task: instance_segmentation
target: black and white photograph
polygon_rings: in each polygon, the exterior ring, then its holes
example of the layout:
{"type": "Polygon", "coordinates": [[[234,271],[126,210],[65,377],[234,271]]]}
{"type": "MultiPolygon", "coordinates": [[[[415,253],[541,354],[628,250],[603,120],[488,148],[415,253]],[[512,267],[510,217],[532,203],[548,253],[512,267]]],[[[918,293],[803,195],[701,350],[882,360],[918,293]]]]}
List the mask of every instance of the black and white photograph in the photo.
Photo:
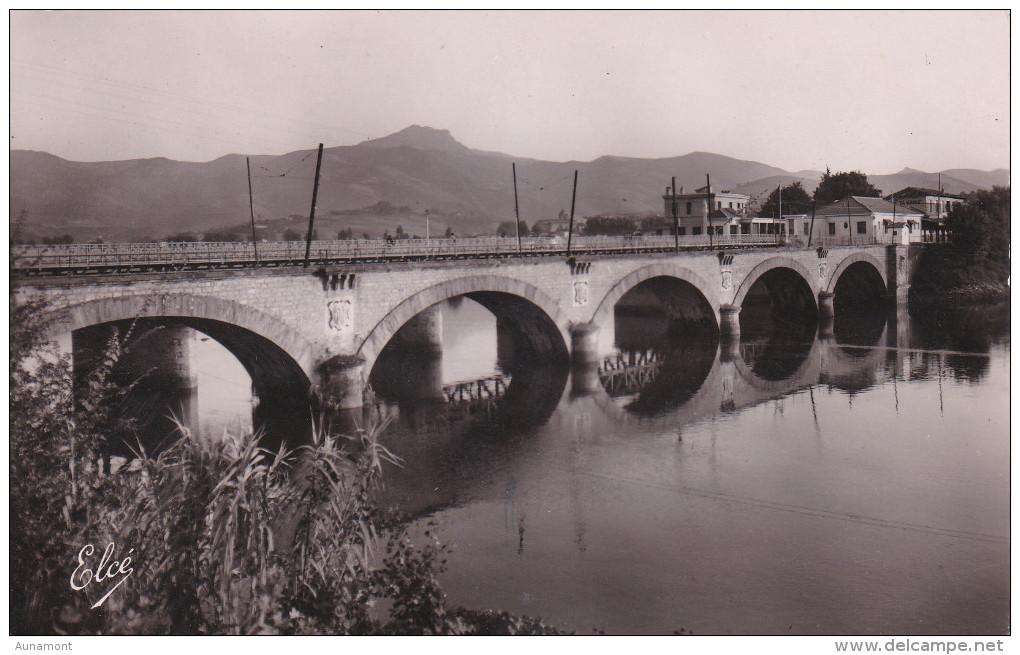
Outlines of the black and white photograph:
{"type": "MultiPolygon", "coordinates": [[[[779,646],[782,652],[1006,652],[1011,642],[1010,247],[1010,9],[958,10],[198,10],[9,10],[9,649],[28,650],[138,649],[151,642],[206,651],[235,645],[175,636],[310,635],[381,640],[302,640],[302,648],[379,647],[395,635],[563,636],[600,646],[603,636],[656,636],[633,647],[700,653],[779,646]]],[[[392,646],[477,650],[478,641],[416,640],[392,646]]]]}

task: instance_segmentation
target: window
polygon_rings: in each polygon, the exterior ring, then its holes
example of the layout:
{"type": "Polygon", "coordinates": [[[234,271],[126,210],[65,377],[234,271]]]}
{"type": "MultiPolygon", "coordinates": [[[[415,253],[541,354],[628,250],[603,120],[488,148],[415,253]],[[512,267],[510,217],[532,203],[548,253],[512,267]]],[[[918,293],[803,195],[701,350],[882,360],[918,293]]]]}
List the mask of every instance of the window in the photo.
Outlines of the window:
{"type": "Polygon", "coordinates": [[[836,224],[831,222],[828,225],[828,234],[833,237],[836,233],[836,224]]]}
{"type": "Polygon", "coordinates": [[[728,208],[731,209],[733,209],[733,202],[729,202],[728,204],[728,208]]]}
{"type": "Polygon", "coordinates": [[[681,236],[685,236],[686,231],[685,227],[682,226],[678,228],[678,235],[681,236]]]}
{"type": "Polygon", "coordinates": [[[699,226],[696,226],[692,227],[692,235],[700,235],[702,230],[703,229],[699,226]]]}
{"type": "Polygon", "coordinates": [[[856,224],[856,232],[860,235],[867,234],[867,221],[858,221],[856,224]]]}
{"type": "Polygon", "coordinates": [[[721,209],[722,207],[722,203],[721,201],[717,201],[717,209],[721,209]]]}
{"type": "Polygon", "coordinates": [[[735,225],[731,225],[730,228],[730,234],[733,235],[739,234],[738,233],[739,226],[735,225]]]}
{"type": "Polygon", "coordinates": [[[692,203],[687,201],[686,206],[686,214],[689,215],[692,213],[692,203]]]}
{"type": "Polygon", "coordinates": [[[808,236],[809,232],[809,225],[806,221],[803,225],[803,234],[808,236]]]}

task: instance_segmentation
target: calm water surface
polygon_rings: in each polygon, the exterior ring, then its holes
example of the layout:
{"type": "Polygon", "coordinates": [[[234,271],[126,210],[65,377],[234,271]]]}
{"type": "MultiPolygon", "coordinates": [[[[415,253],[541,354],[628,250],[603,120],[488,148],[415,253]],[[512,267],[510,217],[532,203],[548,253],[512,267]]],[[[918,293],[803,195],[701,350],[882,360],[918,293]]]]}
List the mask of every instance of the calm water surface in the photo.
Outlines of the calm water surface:
{"type": "MultiPolygon", "coordinates": [[[[612,379],[595,371],[515,370],[510,394],[495,404],[413,406],[393,399],[374,410],[398,415],[383,440],[408,463],[387,473],[384,501],[410,516],[418,529],[433,521],[443,541],[454,546],[442,582],[452,604],[526,614],[576,632],[734,634],[1001,634],[1009,631],[1009,330],[912,320],[902,310],[899,315],[837,319],[834,337],[819,338],[798,329],[761,336],[747,330],[740,345],[658,340],[654,318],[617,316],[614,341],[625,362],[655,352],[649,364],[625,367],[612,379]]],[[[472,301],[444,305],[443,383],[483,378],[498,370],[494,317],[472,301]]],[[[210,340],[196,343],[195,362],[200,378],[199,404],[204,428],[216,434],[232,421],[250,425],[250,386],[239,364],[210,340]]]]}

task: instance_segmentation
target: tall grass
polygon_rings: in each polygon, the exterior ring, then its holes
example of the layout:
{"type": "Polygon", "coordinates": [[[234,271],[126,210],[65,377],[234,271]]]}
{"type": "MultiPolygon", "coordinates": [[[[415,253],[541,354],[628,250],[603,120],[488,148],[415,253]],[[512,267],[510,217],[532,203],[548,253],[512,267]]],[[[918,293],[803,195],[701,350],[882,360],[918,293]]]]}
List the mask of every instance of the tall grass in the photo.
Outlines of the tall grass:
{"type": "Polygon", "coordinates": [[[446,547],[429,530],[414,544],[403,526],[376,507],[372,498],[386,462],[399,465],[400,459],[379,442],[388,422],[380,421],[351,435],[335,435],[317,426],[310,445],[272,452],[260,446],[259,433],[235,433],[217,441],[201,440],[179,425],[180,439],[153,454],[137,445],[134,459],[109,474],[100,463],[104,442],[116,428],[116,405],[123,394],[108,378],[123,344],[112,338],[105,358],[73,399],[69,362],[44,341],[40,304],[11,302],[11,633],[16,634],[435,634],[549,632],[541,623],[504,614],[448,609],[438,579],[445,566],[446,547]],[[71,590],[69,580],[81,548],[88,543],[99,553],[113,543],[117,560],[130,554],[132,572],[101,606],[93,607],[114,581],[71,590]]]}

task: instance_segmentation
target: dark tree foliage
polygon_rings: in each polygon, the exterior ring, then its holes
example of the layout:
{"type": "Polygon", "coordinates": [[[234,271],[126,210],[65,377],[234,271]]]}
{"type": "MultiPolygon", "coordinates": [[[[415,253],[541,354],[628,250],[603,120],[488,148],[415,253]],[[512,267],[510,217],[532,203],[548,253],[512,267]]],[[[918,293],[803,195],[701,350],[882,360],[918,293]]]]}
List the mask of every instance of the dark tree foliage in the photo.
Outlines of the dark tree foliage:
{"type": "Polygon", "coordinates": [[[947,299],[964,301],[981,300],[1008,300],[1009,296],[1011,195],[1009,187],[995,187],[991,190],[981,190],[968,195],[966,201],[949,212],[947,223],[951,230],[951,241],[944,244],[931,244],[924,251],[912,281],[911,294],[913,301],[942,303],[947,299]]]}
{"type": "Polygon", "coordinates": [[[51,245],[72,244],[76,241],[73,236],[69,234],[58,235],[60,236],[48,237],[44,237],[42,241],[44,245],[51,245]]]}
{"type": "Polygon", "coordinates": [[[858,171],[833,173],[827,168],[814,194],[814,199],[820,207],[844,199],[849,195],[872,197],[881,197],[881,190],[872,185],[867,179],[866,175],[858,171]]]}
{"type": "Polygon", "coordinates": [[[954,207],[949,214],[947,221],[953,235],[952,240],[955,250],[972,265],[997,271],[1005,277],[1009,273],[1009,256],[1011,212],[1010,205],[1010,188],[997,186],[990,190],[980,190],[970,195],[965,203],[954,207]]]}
{"type": "Polygon", "coordinates": [[[595,216],[586,218],[583,233],[585,235],[626,235],[633,234],[637,229],[638,225],[636,220],[631,217],[616,217],[595,216]]]}
{"type": "Polygon", "coordinates": [[[221,230],[216,230],[205,233],[203,241],[208,242],[238,242],[246,240],[245,236],[232,229],[223,229],[221,230]]]}
{"type": "MultiPolygon", "coordinates": [[[[786,215],[793,214],[809,214],[812,206],[812,197],[803,189],[802,184],[798,181],[790,185],[782,188],[782,213],[786,215]]],[[[761,208],[759,215],[763,217],[779,218],[780,204],[780,191],[777,189],[772,191],[768,198],[761,208]]]]}
{"type": "MultiPolygon", "coordinates": [[[[497,228],[497,235],[503,237],[509,236],[513,237],[517,235],[517,230],[513,220],[500,222],[497,228]]],[[[519,221],[519,228],[521,236],[526,236],[530,233],[526,221],[519,221]]]]}
{"type": "Polygon", "coordinates": [[[200,241],[199,237],[195,234],[191,232],[183,232],[165,237],[164,242],[196,242],[200,241]]]}
{"type": "Polygon", "coordinates": [[[353,228],[346,228],[338,231],[336,239],[341,240],[350,240],[354,238],[353,228]]]}

